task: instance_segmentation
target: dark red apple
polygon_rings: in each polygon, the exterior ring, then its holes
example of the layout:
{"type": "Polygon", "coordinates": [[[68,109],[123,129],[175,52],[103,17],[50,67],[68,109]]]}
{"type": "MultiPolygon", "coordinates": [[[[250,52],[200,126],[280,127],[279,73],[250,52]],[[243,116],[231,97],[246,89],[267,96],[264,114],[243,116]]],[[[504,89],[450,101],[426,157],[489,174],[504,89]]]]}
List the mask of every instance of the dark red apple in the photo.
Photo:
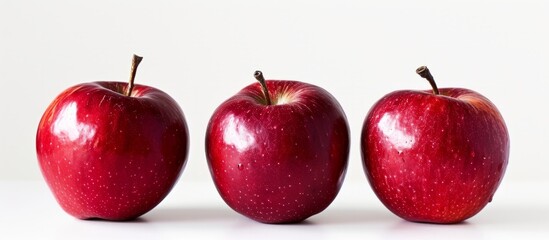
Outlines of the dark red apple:
{"type": "Polygon", "coordinates": [[[206,135],[206,153],[211,174],[218,191],[225,202],[237,212],[257,221],[267,223],[286,223],[299,222],[324,210],[335,198],[342,184],[347,166],[349,150],[349,131],[346,117],[340,105],[332,95],[322,88],[298,81],[264,80],[261,73],[257,71],[255,76],[260,83],[249,85],[220,105],[215,111],[208,124],[206,135]]]}
{"type": "Polygon", "coordinates": [[[79,84],[69,88],[56,97],[46,110],[39,123],[36,139],[36,147],[38,160],[43,176],[58,202],[65,211],[77,218],[82,219],[130,220],[138,217],[155,207],[170,191],[176,182],[185,164],[188,150],[188,131],[183,112],[175,101],[166,93],[152,87],[141,85],[133,85],[136,68],[142,58],[134,55],[134,61],[130,83],[114,82],[95,82],[79,84]]]}
{"type": "Polygon", "coordinates": [[[361,148],[365,173],[376,195],[387,208],[400,217],[410,221],[438,223],[457,223],[474,216],[490,202],[504,175],[508,162],[510,142],[507,128],[501,115],[494,104],[478,93],[471,90],[460,88],[443,88],[439,91],[427,67],[421,67],[416,71],[431,83],[434,91],[411,91],[405,90],[392,92],[380,99],[370,110],[364,122],[361,139],[361,148]]]}

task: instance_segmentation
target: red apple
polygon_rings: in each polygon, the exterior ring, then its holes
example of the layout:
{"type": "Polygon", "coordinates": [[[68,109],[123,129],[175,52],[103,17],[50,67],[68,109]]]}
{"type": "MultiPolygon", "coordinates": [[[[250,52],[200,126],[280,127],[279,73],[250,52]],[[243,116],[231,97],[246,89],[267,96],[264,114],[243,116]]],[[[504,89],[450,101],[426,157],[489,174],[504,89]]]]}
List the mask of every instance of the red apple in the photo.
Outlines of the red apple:
{"type": "Polygon", "coordinates": [[[370,110],[364,122],[361,139],[361,146],[364,169],[371,186],[382,203],[395,214],[408,221],[439,223],[457,223],[474,216],[490,202],[504,175],[509,158],[509,135],[503,119],[496,107],[487,98],[471,90],[460,88],[443,88],[439,91],[427,67],[421,67],[416,71],[431,83],[434,91],[396,91],[388,94],[378,101],[370,110]]]}
{"type": "Polygon", "coordinates": [[[46,110],[39,124],[36,139],[36,147],[38,160],[43,176],[58,202],[65,211],[77,218],[82,219],[130,220],[138,217],[155,207],[169,192],[176,182],[185,164],[188,150],[188,130],[182,110],[170,96],[160,90],[145,85],[133,85],[136,68],[142,57],[135,56],[130,83],[114,82],[99,82],[83,83],[69,88],[56,97],[46,110]]]}
{"type": "Polygon", "coordinates": [[[225,202],[237,212],[257,221],[267,223],[289,223],[301,221],[324,210],[335,198],[342,184],[347,166],[349,150],[349,131],[346,117],[340,105],[332,95],[320,87],[297,81],[273,80],[264,81],[261,72],[257,71],[255,76],[261,84],[251,84],[221,104],[215,111],[208,124],[206,135],[206,153],[211,174],[218,191],[225,202]]]}

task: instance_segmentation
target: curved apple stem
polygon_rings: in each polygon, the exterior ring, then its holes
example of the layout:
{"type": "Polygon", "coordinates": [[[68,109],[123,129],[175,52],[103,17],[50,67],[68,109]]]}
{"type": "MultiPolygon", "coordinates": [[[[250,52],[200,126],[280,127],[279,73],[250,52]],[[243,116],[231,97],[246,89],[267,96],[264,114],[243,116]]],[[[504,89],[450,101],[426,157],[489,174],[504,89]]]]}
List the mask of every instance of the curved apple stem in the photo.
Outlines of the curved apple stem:
{"type": "Polygon", "coordinates": [[[266,104],[268,105],[272,105],[269,93],[266,85],[265,80],[261,71],[257,70],[254,74],[255,79],[259,82],[262,88],[262,90],[266,99],[266,104]]]}
{"type": "Polygon", "coordinates": [[[416,73],[420,75],[423,78],[427,79],[429,82],[433,90],[433,92],[436,96],[437,95],[439,94],[439,90],[434,79],[429,70],[426,66],[422,66],[416,69],[416,73]]]}
{"type": "Polygon", "coordinates": [[[136,74],[136,73],[138,66],[142,60],[143,58],[143,57],[133,54],[131,69],[131,72],[129,81],[125,94],[127,96],[131,96],[132,91],[134,86],[134,81],[136,74]]]}

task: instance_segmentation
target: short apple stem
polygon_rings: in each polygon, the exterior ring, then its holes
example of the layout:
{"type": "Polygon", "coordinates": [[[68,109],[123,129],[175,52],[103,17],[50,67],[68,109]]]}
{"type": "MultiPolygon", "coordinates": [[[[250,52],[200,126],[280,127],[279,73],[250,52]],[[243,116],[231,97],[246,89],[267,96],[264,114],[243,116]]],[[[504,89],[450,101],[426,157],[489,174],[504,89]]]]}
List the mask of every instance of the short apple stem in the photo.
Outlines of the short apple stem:
{"type": "Polygon", "coordinates": [[[439,90],[434,79],[429,70],[426,66],[422,66],[416,69],[416,73],[420,75],[423,78],[427,79],[431,86],[435,95],[437,95],[439,94],[439,90]]]}
{"type": "Polygon", "coordinates": [[[262,88],[262,90],[266,99],[266,104],[268,105],[272,105],[270,97],[266,84],[265,79],[261,71],[255,71],[254,76],[256,79],[260,84],[262,88]]]}
{"type": "Polygon", "coordinates": [[[130,97],[134,86],[134,81],[136,74],[136,73],[138,66],[142,60],[144,58],[140,56],[134,54],[132,59],[131,72],[129,82],[126,91],[125,95],[130,97]]]}

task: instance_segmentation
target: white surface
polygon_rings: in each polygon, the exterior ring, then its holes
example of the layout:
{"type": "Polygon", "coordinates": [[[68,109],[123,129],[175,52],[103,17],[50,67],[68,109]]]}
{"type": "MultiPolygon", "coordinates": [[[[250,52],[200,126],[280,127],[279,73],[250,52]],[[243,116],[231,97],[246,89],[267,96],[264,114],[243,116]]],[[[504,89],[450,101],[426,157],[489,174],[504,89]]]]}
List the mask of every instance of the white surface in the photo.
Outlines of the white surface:
{"type": "Polygon", "coordinates": [[[546,203],[549,202],[549,194],[546,190],[547,182],[539,183],[528,182],[503,184],[496,194],[493,202],[477,215],[461,224],[453,225],[443,225],[412,223],[400,219],[385,209],[372,193],[365,179],[362,183],[345,184],[338,197],[327,210],[310,218],[301,224],[287,225],[273,225],[258,223],[241,216],[226,206],[211,183],[179,182],[171,194],[157,207],[134,222],[83,221],[71,217],[59,207],[44,183],[35,181],[29,182],[0,182],[0,213],[1,237],[8,239],[207,239],[368,239],[448,239],[549,239],[549,208],[546,203]]]}

